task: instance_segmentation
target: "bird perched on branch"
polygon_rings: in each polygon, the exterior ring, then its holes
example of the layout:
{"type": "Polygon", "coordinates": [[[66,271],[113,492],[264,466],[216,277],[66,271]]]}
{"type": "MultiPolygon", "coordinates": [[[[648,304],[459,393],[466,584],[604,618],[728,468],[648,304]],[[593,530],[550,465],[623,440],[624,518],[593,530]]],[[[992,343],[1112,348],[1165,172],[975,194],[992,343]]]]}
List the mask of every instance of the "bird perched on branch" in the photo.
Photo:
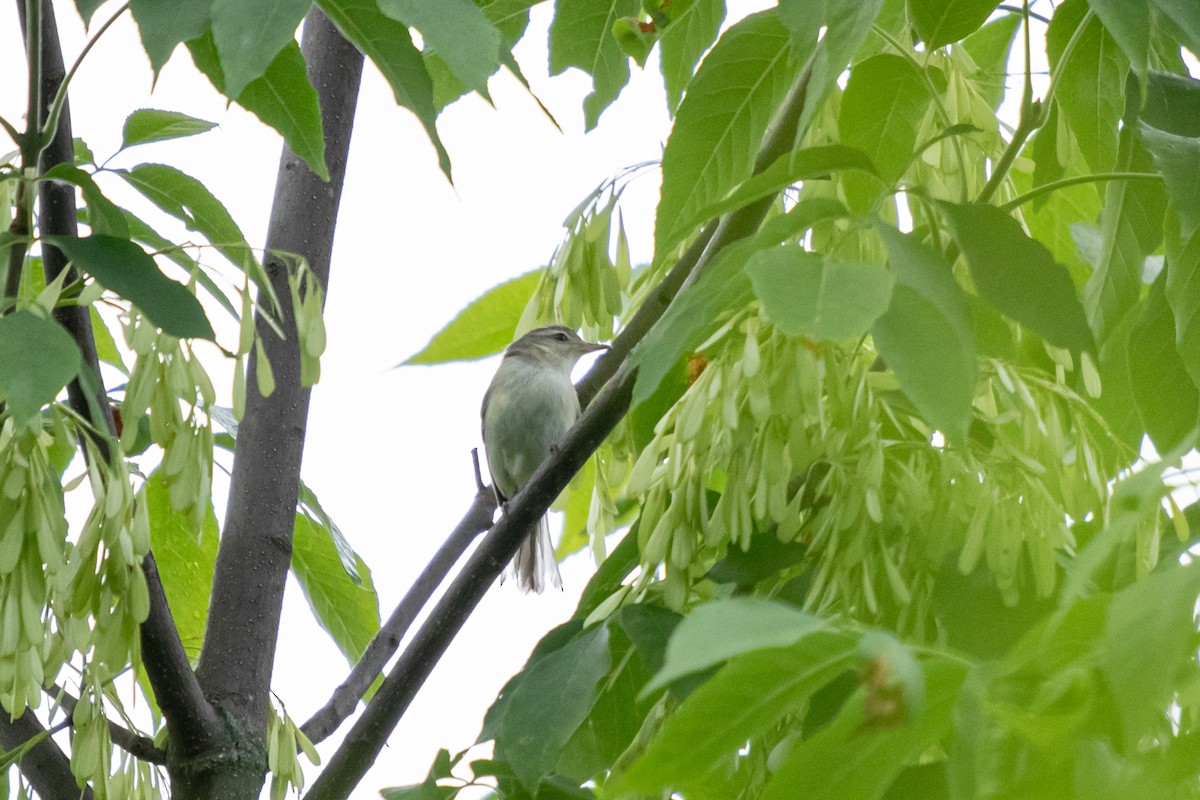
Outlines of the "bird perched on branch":
{"type": "MultiPolygon", "coordinates": [[[[584,342],[572,329],[558,324],[531,330],[508,347],[483,399],[482,410],[482,433],[494,488],[501,506],[523,486],[538,466],[556,447],[579,416],[580,408],[575,388],[571,380],[571,371],[582,355],[609,348],[605,345],[584,342]]],[[[541,592],[549,582],[560,589],[562,584],[546,520],[544,516],[524,539],[511,565],[519,584],[525,591],[541,592]]]]}

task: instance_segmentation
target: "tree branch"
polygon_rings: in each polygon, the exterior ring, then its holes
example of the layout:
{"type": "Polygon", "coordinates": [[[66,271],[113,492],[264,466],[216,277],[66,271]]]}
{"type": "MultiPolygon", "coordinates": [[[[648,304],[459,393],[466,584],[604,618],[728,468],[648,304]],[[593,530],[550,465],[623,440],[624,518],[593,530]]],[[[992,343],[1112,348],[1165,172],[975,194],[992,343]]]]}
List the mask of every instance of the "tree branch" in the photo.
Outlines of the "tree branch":
{"type": "MultiPolygon", "coordinates": [[[[593,367],[595,384],[603,384],[605,369],[616,369],[611,379],[589,404],[556,451],[538,467],[524,487],[508,502],[507,511],[480,544],[425,621],[305,797],[305,800],[344,800],[364,776],[416,694],[469,615],[516,552],[523,538],[628,411],[637,372],[626,360],[618,366],[602,368],[599,363],[593,367]]],[[[712,262],[718,252],[751,233],[761,224],[773,198],[763,199],[723,216],[701,249],[685,272],[677,265],[662,283],[677,283],[672,295],[684,288],[712,262]]],[[[786,99],[765,139],[755,164],[759,171],[792,149],[808,86],[809,70],[805,69],[786,99]]],[[[648,332],[670,302],[646,312],[641,323],[648,332]]],[[[641,337],[629,337],[623,342],[626,355],[641,337]]]]}
{"type": "Polygon", "coordinates": [[[302,730],[314,744],[324,740],[348,718],[396,650],[416,617],[473,540],[491,526],[496,505],[495,494],[491,487],[480,485],[469,510],[427,565],[368,646],[346,679],[334,692],[329,701],[302,726],[302,730]]]}
{"type": "MultiPolygon", "coordinates": [[[[166,763],[166,752],[155,745],[153,739],[133,732],[109,718],[108,725],[111,741],[129,754],[147,762],[161,765],[166,763]]],[[[59,702],[66,716],[67,720],[71,719],[78,699],[56,684],[52,684],[45,692],[59,702]]]]}
{"type": "MultiPolygon", "coordinates": [[[[242,734],[260,743],[266,732],[269,691],[285,582],[290,563],[301,461],[311,389],[300,385],[300,360],[288,279],[292,267],[279,253],[295,253],[305,258],[322,285],[327,287],[335,221],[341,193],[363,58],[316,6],[306,16],[302,48],[321,107],[330,183],[325,183],[285,146],[281,157],[267,240],[266,270],[281,304],[280,322],[289,337],[281,340],[260,315],[256,324],[276,379],[276,390],[266,399],[256,391],[257,358],[251,356],[246,413],[237,438],[227,514],[216,563],[207,632],[196,673],[205,694],[242,734]]],[[[256,767],[260,781],[266,766],[264,757],[256,767]]],[[[210,788],[211,796],[222,796],[219,788],[210,788]]]]}
{"type": "MultiPolygon", "coordinates": [[[[189,745],[206,745],[225,733],[224,726],[200,691],[173,621],[152,552],[142,562],[151,601],[150,615],[141,625],[142,652],[147,675],[173,734],[182,733],[175,741],[184,753],[189,745]]],[[[73,305],[53,309],[54,318],[72,335],[83,357],[82,375],[68,384],[68,401],[73,410],[93,424],[92,440],[105,460],[118,456],[115,450],[115,425],[101,376],[89,310],[85,307],[73,305]]],[[[42,2],[41,21],[40,109],[44,116],[57,96],[66,74],[52,3],[42,2]]],[[[78,228],[74,186],[52,181],[41,181],[38,186],[40,208],[39,223],[42,234],[78,236],[78,228]]],[[[74,164],[73,142],[69,104],[63,99],[54,135],[42,153],[39,167],[41,174],[61,163],[74,164]]],[[[60,249],[43,244],[43,263],[47,282],[52,282],[65,270],[67,283],[79,278],[60,249]]]]}
{"type": "MultiPolygon", "coordinates": [[[[32,747],[18,762],[21,772],[42,800],[92,800],[93,794],[90,787],[78,788],[71,770],[69,759],[54,740],[47,737],[32,747]]],[[[46,731],[30,709],[26,709],[22,716],[14,720],[10,719],[7,714],[0,714],[0,749],[11,751],[20,747],[46,731]]]]}

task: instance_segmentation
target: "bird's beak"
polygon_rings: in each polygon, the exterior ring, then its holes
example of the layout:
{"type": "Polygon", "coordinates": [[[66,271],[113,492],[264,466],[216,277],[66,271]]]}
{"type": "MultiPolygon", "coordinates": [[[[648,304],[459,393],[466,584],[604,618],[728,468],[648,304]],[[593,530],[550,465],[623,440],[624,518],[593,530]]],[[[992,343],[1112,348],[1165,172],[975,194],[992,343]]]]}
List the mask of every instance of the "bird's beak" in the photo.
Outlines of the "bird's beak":
{"type": "Polygon", "coordinates": [[[611,345],[585,342],[580,343],[580,352],[583,354],[600,351],[606,351],[611,349],[611,345]]]}

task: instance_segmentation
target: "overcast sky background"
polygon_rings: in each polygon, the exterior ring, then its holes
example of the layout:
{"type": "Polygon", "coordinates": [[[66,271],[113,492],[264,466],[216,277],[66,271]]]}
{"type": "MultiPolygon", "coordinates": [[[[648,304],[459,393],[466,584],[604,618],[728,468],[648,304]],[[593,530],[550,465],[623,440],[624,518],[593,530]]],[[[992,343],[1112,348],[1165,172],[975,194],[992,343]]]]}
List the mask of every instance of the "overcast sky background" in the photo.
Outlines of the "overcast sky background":
{"type": "MultiPolygon", "coordinates": [[[[562,220],[593,187],[628,165],[658,159],[670,129],[655,52],[644,72],[633,65],[632,82],[591,133],[584,135],[581,101],[590,90],[590,78],[577,70],[551,79],[547,74],[546,36],[553,5],[535,6],[529,31],[514,52],[525,74],[564,130],[558,131],[514,78],[502,71],[490,84],[495,109],[475,95],[456,102],[439,118],[439,129],[454,164],[454,187],[443,178],[424,131],[408,111],[396,107],[390,90],[369,61],[365,69],[335,243],[326,314],[328,345],[311,407],[303,475],[373,572],[384,618],[468,506],[474,487],[469,450],[479,445],[479,403],[497,362],[393,369],[486,288],[546,263],[563,236],[562,220]]],[[[135,109],[148,107],[179,111],[219,123],[218,129],[197,137],[139,147],[114,159],[115,168],[150,162],[169,163],[200,179],[229,209],[254,247],[264,242],[281,142],[274,132],[215,92],[180,47],[155,85],[131,18],[123,16],[92,51],[70,90],[74,134],[87,142],[101,162],[119,148],[123,119],[135,109]]],[[[511,585],[495,586],[451,646],[353,798],[375,798],[379,788],[422,781],[438,747],[460,750],[473,743],[486,708],[543,633],[569,616],[594,566],[585,552],[563,563],[564,591],[528,597],[511,585]]],[[[344,658],[315,622],[296,583],[289,579],[273,688],[299,723],[320,707],[348,670],[344,658]]],[[[657,169],[640,172],[620,202],[635,264],[650,258],[659,180],[657,169]]],[[[24,113],[24,66],[15,10],[0,11],[0,114],[15,123],[24,113]]],[[[86,37],[71,3],[55,3],[69,64],[86,37]]],[[[209,371],[228,405],[233,365],[211,350],[209,371]]],[[[150,219],[149,207],[120,183],[100,178],[109,195],[150,219]]],[[[730,20],[773,3],[768,0],[730,0],[730,20]]],[[[214,489],[219,508],[227,485],[218,468],[214,489]]],[[[168,221],[161,226],[182,241],[193,237],[168,221]]],[[[341,739],[337,735],[318,747],[326,759],[341,739]]],[[[114,12],[110,2],[96,14],[93,29],[114,12]]]]}

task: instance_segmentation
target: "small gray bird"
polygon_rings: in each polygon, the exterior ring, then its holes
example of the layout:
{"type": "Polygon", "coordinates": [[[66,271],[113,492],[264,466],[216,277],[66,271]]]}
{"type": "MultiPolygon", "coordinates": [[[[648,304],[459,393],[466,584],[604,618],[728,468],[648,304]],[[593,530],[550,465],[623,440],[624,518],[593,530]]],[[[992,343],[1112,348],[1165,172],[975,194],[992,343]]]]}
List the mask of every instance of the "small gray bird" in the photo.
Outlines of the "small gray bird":
{"type": "MultiPolygon", "coordinates": [[[[544,459],[552,452],[578,417],[581,410],[570,374],[578,359],[587,353],[608,349],[608,345],[592,344],[584,341],[571,329],[558,324],[531,330],[508,347],[483,399],[482,410],[482,433],[494,488],[501,505],[517,493],[544,459]]],[[[560,589],[562,584],[546,521],[544,517],[522,543],[511,565],[520,586],[527,592],[541,592],[549,582],[560,589]]]]}

